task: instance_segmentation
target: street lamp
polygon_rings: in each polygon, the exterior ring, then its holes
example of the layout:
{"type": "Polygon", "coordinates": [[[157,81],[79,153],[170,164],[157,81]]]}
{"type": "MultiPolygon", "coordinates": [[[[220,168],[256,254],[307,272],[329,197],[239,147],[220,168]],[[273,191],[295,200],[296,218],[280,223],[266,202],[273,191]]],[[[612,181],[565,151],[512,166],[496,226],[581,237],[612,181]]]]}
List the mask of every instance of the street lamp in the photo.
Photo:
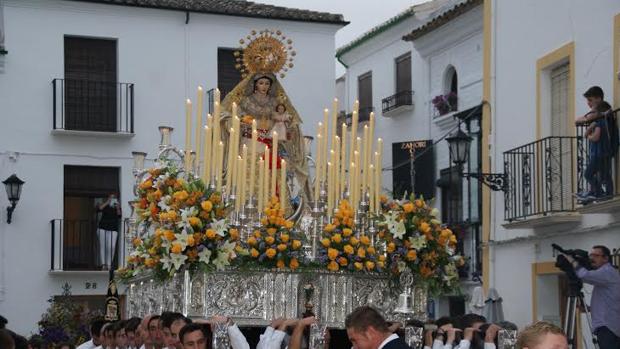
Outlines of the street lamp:
{"type": "Polygon", "coordinates": [[[500,191],[507,192],[508,186],[507,177],[505,173],[467,173],[462,172],[462,165],[467,163],[469,154],[470,144],[473,139],[459,128],[457,132],[446,139],[449,145],[449,150],[451,158],[454,164],[458,166],[460,175],[465,178],[475,178],[480,181],[494,191],[500,191]]]}
{"type": "Polygon", "coordinates": [[[20,198],[22,187],[25,182],[20,179],[14,174],[2,182],[5,186],[6,192],[11,205],[7,207],[7,223],[10,224],[12,219],[12,214],[20,198]]]}

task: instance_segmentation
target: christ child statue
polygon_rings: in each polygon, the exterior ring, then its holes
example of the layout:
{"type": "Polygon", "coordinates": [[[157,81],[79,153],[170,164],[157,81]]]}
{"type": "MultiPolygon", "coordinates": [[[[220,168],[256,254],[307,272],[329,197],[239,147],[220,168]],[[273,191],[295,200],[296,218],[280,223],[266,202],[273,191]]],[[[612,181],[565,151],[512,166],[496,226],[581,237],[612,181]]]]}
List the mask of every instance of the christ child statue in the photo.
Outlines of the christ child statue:
{"type": "Polygon", "coordinates": [[[291,117],[286,111],[286,106],[283,104],[278,104],[276,107],[272,117],[273,123],[272,131],[276,131],[278,134],[283,136],[279,139],[286,139],[287,135],[287,130],[286,123],[290,121],[291,117]]]}

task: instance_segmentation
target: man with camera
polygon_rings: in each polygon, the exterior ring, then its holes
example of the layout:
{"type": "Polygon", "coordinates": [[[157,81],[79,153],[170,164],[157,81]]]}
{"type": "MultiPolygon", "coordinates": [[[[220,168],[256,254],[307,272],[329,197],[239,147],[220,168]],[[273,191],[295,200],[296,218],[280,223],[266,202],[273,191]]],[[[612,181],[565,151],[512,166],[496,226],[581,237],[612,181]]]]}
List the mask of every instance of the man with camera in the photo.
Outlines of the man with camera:
{"type": "Polygon", "coordinates": [[[580,261],[569,254],[565,254],[566,259],[570,262],[575,270],[577,277],[585,283],[590,284],[594,286],[591,299],[592,331],[597,337],[600,349],[616,349],[620,348],[620,273],[610,264],[611,252],[606,246],[598,245],[593,247],[589,254],[589,269],[586,261],[580,261]]]}

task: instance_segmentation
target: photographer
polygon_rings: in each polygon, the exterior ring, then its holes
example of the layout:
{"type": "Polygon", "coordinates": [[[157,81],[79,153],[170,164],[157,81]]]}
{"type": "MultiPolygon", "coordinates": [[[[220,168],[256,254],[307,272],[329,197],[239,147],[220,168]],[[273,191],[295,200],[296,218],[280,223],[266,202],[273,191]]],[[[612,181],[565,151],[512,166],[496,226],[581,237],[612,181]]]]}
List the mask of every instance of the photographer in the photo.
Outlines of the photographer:
{"type": "Polygon", "coordinates": [[[591,270],[586,269],[582,264],[570,255],[565,255],[566,259],[570,262],[575,269],[577,277],[584,282],[594,286],[591,299],[592,331],[597,337],[600,349],[615,349],[620,348],[620,273],[610,263],[611,254],[608,248],[602,245],[598,245],[593,247],[589,255],[591,270]]]}
{"type": "Polygon", "coordinates": [[[108,270],[108,268],[113,268],[113,261],[117,239],[121,218],[121,211],[120,204],[115,193],[110,193],[106,201],[96,207],[99,213],[101,211],[101,218],[98,224],[97,234],[99,239],[100,259],[102,266],[102,270],[108,270]]]}

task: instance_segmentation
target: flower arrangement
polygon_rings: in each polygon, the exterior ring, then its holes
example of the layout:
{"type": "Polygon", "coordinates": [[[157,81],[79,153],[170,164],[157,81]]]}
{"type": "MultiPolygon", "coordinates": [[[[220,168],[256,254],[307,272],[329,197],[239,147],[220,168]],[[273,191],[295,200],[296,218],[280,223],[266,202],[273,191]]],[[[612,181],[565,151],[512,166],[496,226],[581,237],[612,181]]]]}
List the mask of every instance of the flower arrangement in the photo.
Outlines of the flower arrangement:
{"type": "Polygon", "coordinates": [[[458,97],[456,93],[452,92],[444,95],[438,95],[432,99],[432,103],[439,114],[440,115],[444,115],[452,111],[456,111],[457,109],[458,97]]]}
{"type": "Polygon", "coordinates": [[[424,284],[431,294],[437,294],[451,291],[458,286],[458,277],[457,266],[464,264],[463,258],[455,253],[457,240],[451,230],[443,227],[437,217],[438,211],[430,207],[422,198],[416,199],[412,197],[410,200],[398,201],[392,201],[387,205],[388,209],[381,214],[382,226],[387,230],[386,243],[386,249],[389,259],[389,268],[396,276],[408,267],[417,278],[419,283],[424,284]]]}
{"type": "Polygon", "coordinates": [[[294,223],[284,218],[284,212],[280,207],[278,199],[274,197],[269,203],[268,207],[264,210],[266,217],[262,218],[261,224],[261,228],[257,230],[247,239],[248,257],[251,261],[256,262],[260,265],[273,268],[295,270],[305,263],[305,258],[302,249],[302,239],[299,235],[299,232],[293,229],[294,223]]]}
{"type": "Polygon", "coordinates": [[[331,271],[347,270],[351,271],[382,272],[385,267],[386,256],[378,253],[373,245],[370,237],[365,235],[355,236],[353,232],[353,211],[348,201],[344,200],[340,203],[337,211],[331,223],[325,225],[319,251],[319,262],[331,271]]]}
{"type": "Polygon", "coordinates": [[[221,269],[230,264],[240,250],[238,231],[230,228],[225,218],[226,210],[219,194],[205,187],[204,183],[198,178],[186,180],[182,178],[180,170],[171,162],[164,162],[158,167],[151,169],[137,188],[138,196],[135,208],[139,221],[154,232],[143,239],[138,237],[133,240],[134,251],[128,257],[128,267],[120,272],[125,277],[132,277],[146,270],[153,270],[161,279],[171,276],[183,267],[193,270],[221,269]]]}

